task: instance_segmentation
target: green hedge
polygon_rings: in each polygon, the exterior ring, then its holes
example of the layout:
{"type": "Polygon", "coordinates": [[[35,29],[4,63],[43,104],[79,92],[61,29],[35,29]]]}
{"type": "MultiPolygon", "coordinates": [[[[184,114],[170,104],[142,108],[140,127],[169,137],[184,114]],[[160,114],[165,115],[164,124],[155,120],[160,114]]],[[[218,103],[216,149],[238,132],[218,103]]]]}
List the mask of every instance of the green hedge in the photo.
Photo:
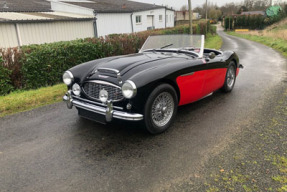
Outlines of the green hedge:
{"type": "Polygon", "coordinates": [[[0,55],[0,95],[4,95],[12,91],[13,89],[13,85],[12,87],[10,75],[12,74],[12,71],[4,67],[4,63],[2,58],[0,55]]]}
{"type": "Polygon", "coordinates": [[[249,15],[239,16],[235,18],[231,17],[226,17],[225,20],[225,29],[228,30],[229,28],[229,18],[230,20],[230,29],[249,29],[253,30],[256,29],[260,29],[260,30],[267,26],[279,21],[284,18],[286,17],[286,13],[284,11],[282,12],[278,16],[270,17],[266,17],[262,15],[249,15]]]}
{"type": "Polygon", "coordinates": [[[241,28],[248,29],[263,29],[266,24],[265,21],[265,17],[261,15],[257,15],[253,16],[240,16],[235,19],[235,21],[234,25],[236,29],[243,29],[241,28]]]}
{"type": "Polygon", "coordinates": [[[226,30],[230,30],[228,29],[233,30],[233,17],[225,17],[225,21],[224,19],[225,25],[224,23],[225,27],[224,25],[225,29],[226,30]]]}
{"type": "MultiPolygon", "coordinates": [[[[62,75],[64,71],[78,64],[92,60],[110,56],[137,53],[149,35],[160,34],[178,34],[189,33],[189,26],[180,26],[162,30],[155,30],[129,34],[117,34],[109,35],[104,38],[90,38],[64,42],[60,42],[37,45],[24,46],[20,48],[0,49],[0,56],[2,55],[4,62],[1,58],[0,67],[0,95],[6,94],[15,89],[33,89],[45,86],[53,85],[62,81],[62,75]]],[[[193,32],[196,34],[205,34],[207,24],[208,31],[215,33],[216,30],[209,23],[201,22],[198,24],[193,26],[193,32]]]]}
{"type": "Polygon", "coordinates": [[[91,60],[95,58],[100,58],[104,56],[104,54],[101,50],[101,43],[89,43],[88,41],[78,40],[80,41],[65,42],[61,42],[49,44],[39,45],[33,45],[33,51],[29,51],[30,47],[24,47],[25,51],[28,51],[32,53],[26,55],[26,59],[24,64],[22,67],[23,80],[24,80],[26,89],[37,88],[42,86],[46,86],[53,85],[61,81],[62,72],[80,63],[91,60]]]}

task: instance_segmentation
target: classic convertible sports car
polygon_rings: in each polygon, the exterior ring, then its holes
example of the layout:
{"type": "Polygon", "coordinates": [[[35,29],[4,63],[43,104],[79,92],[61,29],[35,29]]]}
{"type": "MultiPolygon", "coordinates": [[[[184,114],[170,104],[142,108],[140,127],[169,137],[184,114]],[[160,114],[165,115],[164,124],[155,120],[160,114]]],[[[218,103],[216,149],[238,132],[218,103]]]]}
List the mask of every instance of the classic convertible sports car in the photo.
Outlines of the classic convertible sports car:
{"type": "Polygon", "coordinates": [[[105,58],[92,61],[78,65],[66,71],[63,75],[63,81],[68,87],[68,91],[63,98],[70,110],[75,105],[79,115],[85,118],[103,123],[111,122],[114,118],[129,121],[139,121],[144,124],[148,132],[155,134],[165,131],[171,124],[175,118],[178,106],[180,106],[194,102],[212,94],[216,90],[221,89],[225,92],[229,92],[233,89],[239,70],[243,66],[239,64],[239,57],[232,51],[221,51],[209,49],[204,49],[204,35],[158,35],[149,37],[144,44],[139,53],[123,56],[118,56],[105,58]]]}

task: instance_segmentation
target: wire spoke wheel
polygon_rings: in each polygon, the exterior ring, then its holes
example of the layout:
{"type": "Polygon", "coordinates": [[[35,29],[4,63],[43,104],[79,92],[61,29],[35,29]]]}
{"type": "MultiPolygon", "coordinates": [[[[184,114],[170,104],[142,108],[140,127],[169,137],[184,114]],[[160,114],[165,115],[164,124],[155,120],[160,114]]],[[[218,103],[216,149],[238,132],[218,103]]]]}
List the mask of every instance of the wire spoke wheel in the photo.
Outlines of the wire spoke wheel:
{"type": "Polygon", "coordinates": [[[230,67],[228,70],[227,75],[227,86],[230,88],[232,88],[235,81],[235,71],[234,67],[230,67]]]}
{"type": "Polygon", "coordinates": [[[164,93],[160,93],[155,99],[152,105],[151,110],[152,121],[156,126],[161,127],[165,126],[171,119],[173,115],[174,109],[174,101],[173,97],[170,93],[166,92],[162,92],[164,93]]]}
{"type": "Polygon", "coordinates": [[[236,78],[236,65],[233,60],[229,64],[228,68],[227,68],[224,84],[222,88],[220,89],[226,93],[227,93],[232,91],[235,84],[236,78]]]}

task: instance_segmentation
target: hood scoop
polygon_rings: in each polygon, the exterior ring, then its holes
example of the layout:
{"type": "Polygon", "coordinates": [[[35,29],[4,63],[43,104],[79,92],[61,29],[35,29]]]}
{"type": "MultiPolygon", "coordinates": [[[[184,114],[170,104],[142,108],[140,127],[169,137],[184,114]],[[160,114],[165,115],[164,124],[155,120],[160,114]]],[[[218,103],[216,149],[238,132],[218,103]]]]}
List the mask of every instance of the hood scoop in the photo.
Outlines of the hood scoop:
{"type": "Polygon", "coordinates": [[[119,74],[119,70],[115,69],[107,68],[98,68],[97,71],[101,73],[111,74],[118,75],[119,74]]]}
{"type": "Polygon", "coordinates": [[[122,78],[120,73],[119,70],[110,68],[98,68],[97,70],[99,73],[110,74],[116,77],[120,85],[121,83],[122,85],[122,78]]]}

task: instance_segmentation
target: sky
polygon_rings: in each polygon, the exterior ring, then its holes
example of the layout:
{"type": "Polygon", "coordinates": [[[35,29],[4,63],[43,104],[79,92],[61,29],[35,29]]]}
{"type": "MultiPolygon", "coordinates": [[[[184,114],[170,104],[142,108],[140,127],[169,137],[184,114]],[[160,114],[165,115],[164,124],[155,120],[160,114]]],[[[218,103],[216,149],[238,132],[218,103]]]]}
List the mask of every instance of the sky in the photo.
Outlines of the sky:
{"type": "MultiPolygon", "coordinates": [[[[132,0],[134,1],[146,3],[154,4],[154,3],[158,5],[168,5],[169,7],[173,7],[174,9],[179,10],[183,5],[187,5],[188,4],[188,0],[132,0]]],[[[244,1],[242,0],[208,0],[208,2],[212,2],[218,4],[216,5],[221,6],[227,3],[233,2],[235,3],[244,1]]],[[[192,4],[193,9],[194,8],[198,6],[201,6],[204,2],[205,4],[205,0],[191,0],[192,4]]]]}

